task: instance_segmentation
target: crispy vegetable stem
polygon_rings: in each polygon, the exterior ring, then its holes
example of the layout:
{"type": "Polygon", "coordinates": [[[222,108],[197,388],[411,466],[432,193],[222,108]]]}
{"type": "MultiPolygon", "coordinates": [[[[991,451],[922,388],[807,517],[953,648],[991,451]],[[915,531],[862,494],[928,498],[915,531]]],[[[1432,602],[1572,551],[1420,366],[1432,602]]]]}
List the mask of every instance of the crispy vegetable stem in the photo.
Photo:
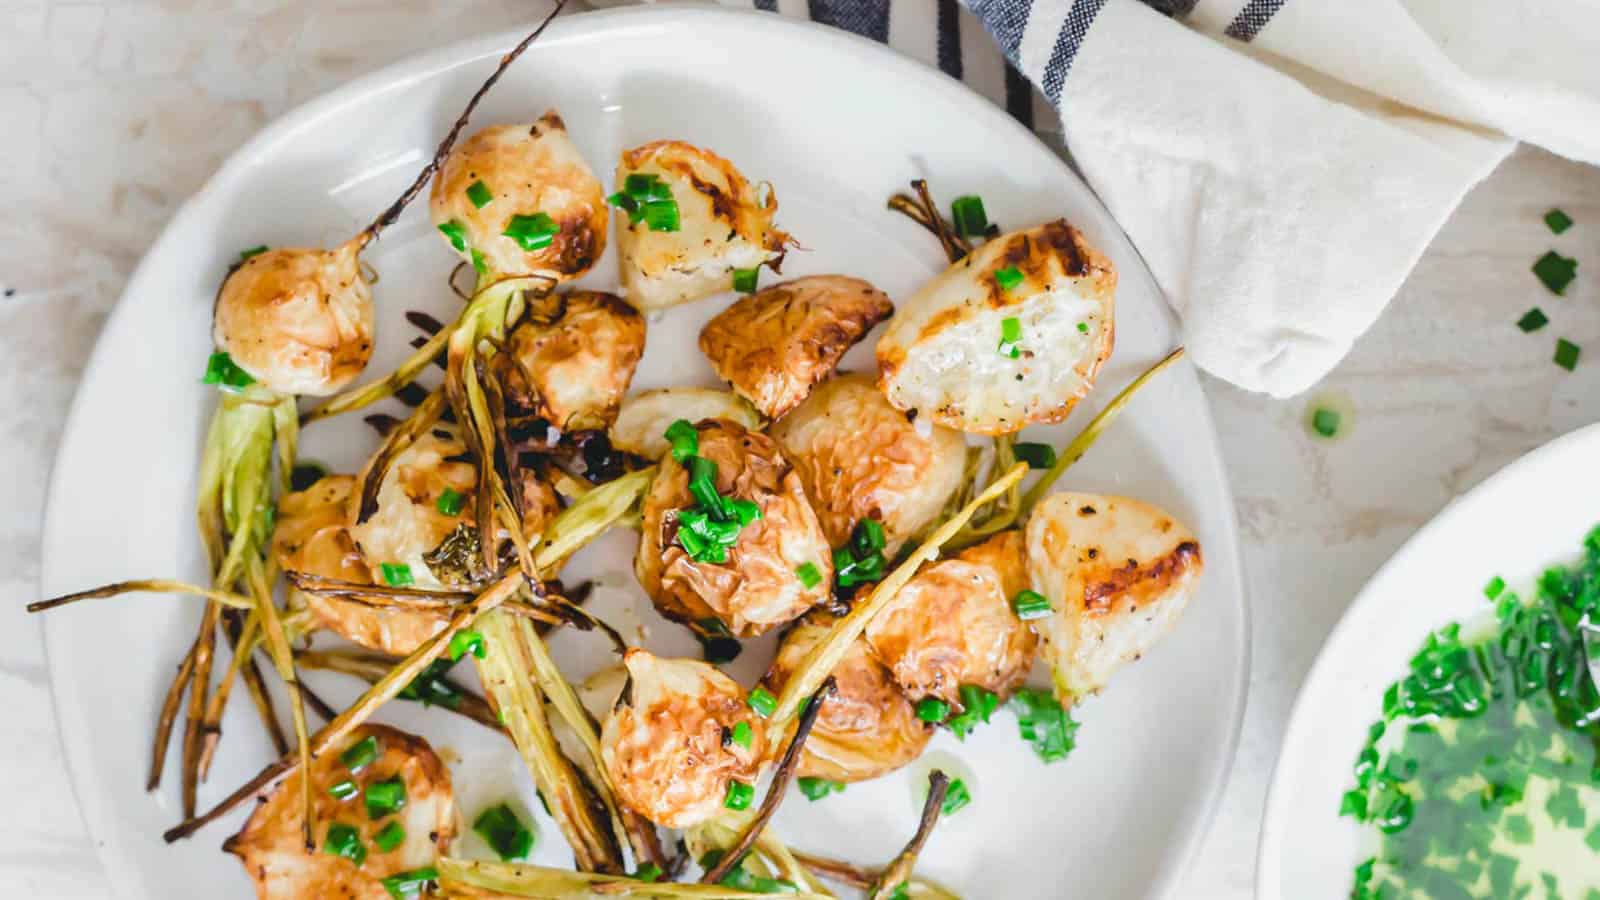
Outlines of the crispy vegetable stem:
{"type": "Polygon", "coordinates": [[[701,883],[712,884],[719,883],[745,856],[774,815],[797,771],[804,745],[824,704],[835,695],[837,689],[835,679],[830,675],[811,697],[799,719],[795,732],[774,775],[758,812],[741,830],[737,838],[723,854],[717,863],[704,873],[701,883]]]}
{"type": "Polygon", "coordinates": [[[146,783],[146,791],[154,791],[159,787],[172,731],[185,692],[193,677],[195,654],[192,647],[179,666],[165,696],[158,719],[151,756],[151,764],[146,783]]]}
{"type": "Polygon", "coordinates": [[[26,610],[31,613],[42,612],[85,600],[105,598],[131,593],[165,593],[194,596],[218,603],[229,608],[247,611],[254,610],[254,601],[250,598],[230,591],[208,588],[185,582],[163,579],[139,579],[119,582],[28,604],[26,610]]]}
{"type": "MultiPolygon", "coordinates": [[[[267,578],[265,561],[257,557],[252,559],[247,569],[248,581],[255,599],[268,653],[289,694],[292,719],[302,771],[308,773],[311,761],[310,744],[302,696],[288,637],[273,599],[271,586],[267,578]]],[[[311,792],[311,777],[301,777],[302,826],[304,845],[307,852],[315,851],[315,835],[314,808],[311,792]]]]}
{"type": "Polygon", "coordinates": [[[560,513],[546,528],[533,554],[535,563],[542,572],[558,572],[571,555],[627,516],[638,503],[655,477],[656,467],[652,466],[622,476],[593,489],[560,513]]]}
{"type": "Polygon", "coordinates": [[[848,651],[851,644],[865,629],[870,621],[889,604],[922,564],[937,557],[942,546],[982,507],[1005,493],[1027,473],[1027,465],[1019,462],[999,477],[951,519],[943,524],[884,579],[875,586],[864,600],[857,602],[849,614],[837,621],[826,636],[813,647],[786,682],[778,701],[777,709],[769,721],[772,727],[779,727],[795,714],[804,698],[816,690],[848,651]]]}
{"type": "Polygon", "coordinates": [[[530,674],[534,667],[529,644],[538,639],[530,623],[496,612],[486,616],[480,626],[485,642],[485,655],[476,661],[480,676],[560,829],[572,847],[578,867],[586,871],[616,873],[624,871],[619,844],[596,810],[604,811],[572,763],[562,753],[546,714],[543,694],[530,674]]]}
{"type": "MultiPolygon", "coordinates": [[[[624,876],[584,873],[531,865],[473,861],[444,857],[438,863],[440,885],[447,897],[477,900],[497,900],[501,898],[535,898],[539,900],[574,900],[595,897],[655,898],[659,900],[760,900],[771,895],[718,885],[648,882],[624,876]]],[[[798,893],[787,895],[802,900],[827,900],[827,894],[798,893]]]]}
{"type": "Polygon", "coordinates": [[[926,181],[917,178],[910,183],[916,194],[915,198],[904,194],[893,194],[888,203],[889,209],[902,213],[927,229],[938,239],[950,262],[957,262],[971,252],[971,246],[964,237],[956,233],[954,229],[943,217],[933,200],[926,181]]]}
{"type": "Polygon", "coordinates": [[[1139,390],[1155,377],[1181,359],[1185,353],[1184,348],[1178,347],[1136,378],[1117,394],[1059,454],[1054,465],[1025,493],[1017,512],[1017,519],[1022,521],[1067,469],[1080,460],[1100,436],[1118,417],[1139,390]]]}
{"type": "Polygon", "coordinates": [[[881,873],[869,896],[869,900],[890,900],[899,884],[908,884],[918,856],[929,838],[940,815],[950,782],[947,776],[941,771],[935,770],[929,775],[929,790],[916,832],[903,850],[881,873]]]}
{"type": "MultiPolygon", "coordinates": [[[[504,577],[454,613],[446,627],[398,664],[351,705],[309,739],[312,757],[328,751],[368,719],[377,709],[397,695],[431,663],[443,655],[453,636],[514,595],[524,583],[521,573],[513,573],[504,577]]],[[[268,766],[210,810],[188,819],[164,833],[163,838],[170,843],[187,837],[294,770],[297,760],[291,756],[285,756],[268,766]]]]}
{"type": "MultiPolygon", "coordinates": [[[[302,650],[295,653],[296,663],[305,668],[336,672],[360,678],[370,684],[377,684],[395,664],[397,660],[381,655],[350,650],[334,650],[322,651],[302,650]]],[[[449,687],[460,700],[455,705],[442,707],[504,734],[505,728],[484,698],[448,678],[440,678],[441,682],[449,687]]]]}

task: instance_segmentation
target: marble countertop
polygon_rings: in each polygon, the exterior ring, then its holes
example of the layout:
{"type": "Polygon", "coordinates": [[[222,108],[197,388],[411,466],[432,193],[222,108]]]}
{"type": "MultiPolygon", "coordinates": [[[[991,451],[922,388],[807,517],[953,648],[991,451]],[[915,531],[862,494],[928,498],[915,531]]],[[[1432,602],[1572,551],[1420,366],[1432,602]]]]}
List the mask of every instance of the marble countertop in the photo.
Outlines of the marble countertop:
{"type": "MultiPolygon", "coordinates": [[[[0,826],[0,880],[21,897],[106,897],[106,879],[75,807],[55,732],[39,624],[21,611],[35,591],[44,484],[67,407],[98,330],[136,262],[175,210],[236,147],[282,111],[357,75],[429,46],[527,21],[528,5],[517,0],[274,2],[250,4],[209,1],[34,3],[2,0],[7,27],[0,39],[0,117],[8,137],[0,149],[0,295],[0,475],[8,501],[0,515],[0,699],[10,723],[0,734],[0,796],[10,798],[0,826]]],[[[1237,500],[1253,614],[1253,669],[1244,732],[1228,794],[1182,893],[1188,898],[1252,897],[1258,821],[1266,787],[1293,696],[1323,638],[1363,582],[1408,536],[1453,498],[1529,448],[1600,418],[1600,280],[1581,276],[1564,298],[1549,297],[1528,272],[1530,262],[1552,246],[1600,270],[1592,227],[1552,237],[1538,217],[1557,204],[1581,223],[1600,223],[1600,172],[1535,151],[1522,150],[1465,200],[1383,317],[1346,360],[1310,396],[1282,402],[1207,381],[1237,500]],[[1304,425],[1308,403],[1321,392],[1332,393],[1356,411],[1348,436],[1335,442],[1313,440],[1304,425]],[[1592,349],[1574,374],[1551,364],[1555,338],[1562,335],[1592,349]],[[1553,326],[1527,337],[1513,323],[1536,302],[1552,314],[1553,326]]]]}

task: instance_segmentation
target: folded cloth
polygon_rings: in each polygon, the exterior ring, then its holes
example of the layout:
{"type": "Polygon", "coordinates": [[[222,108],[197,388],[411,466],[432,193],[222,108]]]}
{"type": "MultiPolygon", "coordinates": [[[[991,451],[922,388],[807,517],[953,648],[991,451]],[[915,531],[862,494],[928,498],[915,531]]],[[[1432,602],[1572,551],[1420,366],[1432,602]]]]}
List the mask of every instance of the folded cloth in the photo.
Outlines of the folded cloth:
{"type": "Polygon", "coordinates": [[[1460,199],[1523,139],[1584,162],[1600,162],[1600,6],[1589,0],[964,0],[971,13],[942,0],[719,0],[825,22],[885,42],[961,78],[1035,126],[1036,102],[1017,69],[1058,112],[1070,157],[1139,249],[1184,323],[1185,342],[1198,365],[1244,388],[1286,397],[1301,392],[1324,376],[1374,322],[1460,199]],[[976,40],[972,16],[993,36],[992,44],[976,40]]]}

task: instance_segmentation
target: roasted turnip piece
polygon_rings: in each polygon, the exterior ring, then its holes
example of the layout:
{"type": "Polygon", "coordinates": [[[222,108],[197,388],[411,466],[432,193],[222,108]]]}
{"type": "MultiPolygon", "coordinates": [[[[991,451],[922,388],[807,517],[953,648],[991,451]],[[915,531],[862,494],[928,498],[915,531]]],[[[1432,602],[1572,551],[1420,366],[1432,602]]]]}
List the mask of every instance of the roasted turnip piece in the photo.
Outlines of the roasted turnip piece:
{"type": "Polygon", "coordinates": [[[348,384],[364,369],[372,353],[374,337],[374,311],[370,287],[360,272],[359,253],[364,242],[357,240],[331,251],[292,248],[263,251],[244,260],[223,282],[214,305],[213,340],[248,375],[277,393],[319,395],[333,393],[348,384]]]}
{"type": "Polygon", "coordinates": [[[719,376],[766,416],[776,420],[802,402],[815,386],[832,374],[843,355],[894,310],[888,296],[863,280],[835,275],[805,277],[777,284],[741,298],[705,325],[698,342],[719,376]]]}
{"type": "Polygon", "coordinates": [[[686,829],[722,812],[731,781],[753,786],[769,748],[764,725],[747,703],[744,691],[733,680],[705,662],[679,659],[660,659],[641,649],[632,649],[624,657],[629,679],[616,705],[604,722],[601,739],[602,755],[610,779],[622,803],[660,826],[686,829]],[[736,728],[742,739],[748,730],[748,742],[732,739],[736,728]]]}
{"type": "Polygon", "coordinates": [[[1037,640],[1032,630],[1012,610],[1011,599],[1028,585],[1021,533],[1008,530],[955,556],[923,568],[867,627],[864,638],[909,698],[934,697],[961,707],[960,686],[971,685],[993,692],[1003,700],[1023,682],[1032,666],[1037,640]]]}
{"type": "Polygon", "coordinates": [[[832,580],[831,551],[798,477],[771,438],[726,420],[707,420],[697,424],[698,456],[715,464],[714,485],[717,493],[731,502],[754,503],[761,515],[737,529],[736,541],[721,554],[722,561],[695,558],[692,541],[679,534],[687,514],[701,502],[690,490],[691,476],[685,465],[667,455],[644,500],[641,540],[635,562],[635,574],[662,614],[679,621],[700,625],[713,618],[737,636],[754,636],[793,620],[828,597],[832,580]],[[797,570],[809,564],[818,576],[809,587],[797,570]]]}
{"type": "Polygon", "coordinates": [[[614,419],[645,347],[646,327],[642,315],[612,294],[589,291],[572,291],[553,299],[557,314],[553,320],[543,318],[537,309],[531,309],[510,333],[506,353],[495,356],[512,410],[541,417],[563,431],[607,428],[614,419]]]}
{"type": "Polygon", "coordinates": [[[845,373],[819,385],[807,400],[768,430],[796,469],[831,545],[844,546],[860,519],[873,518],[884,527],[887,553],[891,558],[903,543],[928,528],[964,481],[965,443],[962,434],[937,425],[918,429],[904,414],[890,406],[868,376],[845,373]]]}
{"type": "Polygon", "coordinates": [[[480,130],[459,145],[442,164],[430,193],[430,216],[464,260],[470,261],[491,276],[542,275],[561,282],[583,275],[601,257],[605,247],[608,216],[603,187],[571,139],[559,114],[552,109],[531,124],[497,125],[480,130]]]}
{"type": "Polygon", "coordinates": [[[680,419],[693,422],[716,418],[729,420],[747,429],[758,429],[762,418],[747,401],[732,392],[701,388],[683,387],[643,391],[626,397],[610,431],[611,444],[617,449],[653,460],[665,456],[671,445],[664,435],[673,422],[680,419]]]}
{"type": "MultiPolygon", "coordinates": [[[[289,494],[280,499],[272,549],[282,569],[357,584],[372,584],[371,571],[348,531],[350,498],[355,486],[354,476],[327,475],[304,491],[289,494]]],[[[436,613],[411,610],[378,608],[350,599],[317,592],[301,592],[288,588],[311,611],[319,625],[357,644],[392,655],[404,656],[444,627],[444,618],[436,613]]]]}
{"type": "Polygon", "coordinates": [[[1060,219],[1044,225],[995,237],[952,265],[902,304],[876,347],[881,386],[894,406],[956,429],[990,435],[1014,433],[1030,423],[1061,422],[1088,391],[1113,345],[1116,272],[1110,260],[1090,246],[1078,230],[1060,219]]]}
{"type": "Polygon", "coordinates": [[[732,289],[735,270],[750,270],[781,259],[789,236],[772,226],[778,200],[768,185],[751,185],[732,163],[709,151],[678,141],[658,141],[623,152],[616,174],[617,189],[626,195],[630,175],[662,185],[676,211],[663,218],[643,208],[630,214],[617,214],[621,275],[627,301],[642,310],[661,309],[732,289]]]}
{"type": "MultiPolygon", "coordinates": [[[[350,898],[354,900],[389,900],[383,879],[433,865],[455,835],[455,812],[449,772],[424,739],[386,726],[368,724],[355,729],[345,743],[315,758],[310,769],[317,847],[309,853],[304,845],[299,797],[302,772],[296,771],[263,799],[240,832],[228,840],[224,849],[238,856],[256,887],[258,900],[304,900],[308,898],[350,898]],[[377,819],[368,814],[369,793],[373,785],[397,780],[404,786],[403,806],[377,819]],[[376,742],[376,757],[354,770],[343,758],[348,750],[358,754],[369,738],[376,742]],[[397,827],[404,832],[397,845],[385,851],[374,839],[383,829],[397,827]],[[332,851],[347,846],[346,856],[332,851]]],[[[379,791],[394,791],[392,783],[379,791]]]]}
{"type": "Polygon", "coordinates": [[[1051,600],[1053,615],[1034,623],[1044,640],[1058,698],[1065,704],[1102,689],[1116,670],[1140,657],[1174,626],[1199,581],[1203,566],[1200,547],[1193,533],[1163,510],[1131,498],[1064,492],[1050,495],[1036,508],[1027,528],[1027,560],[1034,588],[1051,600]]]}
{"type": "Polygon", "coordinates": [[[376,512],[349,530],[366,561],[374,582],[430,588],[465,585],[471,580],[450,548],[441,549],[448,539],[463,540],[462,530],[472,531],[472,500],[477,478],[476,466],[458,459],[467,448],[450,430],[436,427],[397,455],[384,475],[378,490],[376,512]]]}
{"type": "MultiPolygon", "coordinates": [[[[914,705],[903,695],[890,674],[863,639],[857,638],[831,673],[836,681],[836,693],[826,701],[804,746],[798,775],[842,782],[854,782],[874,778],[906,766],[921,754],[933,733],[931,727],[917,718],[914,705]]],[[[836,619],[825,612],[814,611],[794,624],[784,635],[776,656],[763,682],[774,695],[779,695],[791,672],[800,665],[809,651],[826,636],[836,619]]]]}

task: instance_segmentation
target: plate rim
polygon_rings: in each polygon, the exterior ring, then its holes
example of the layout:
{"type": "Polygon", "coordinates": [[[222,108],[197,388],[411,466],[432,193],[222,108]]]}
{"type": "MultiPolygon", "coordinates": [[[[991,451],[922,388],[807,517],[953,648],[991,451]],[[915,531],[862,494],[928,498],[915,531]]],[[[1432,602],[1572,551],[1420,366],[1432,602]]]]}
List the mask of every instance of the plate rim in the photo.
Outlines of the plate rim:
{"type": "MultiPolygon", "coordinates": [[[[281,146],[343,108],[499,55],[527,34],[525,24],[467,37],[421,52],[402,56],[367,73],[342,81],[282,112],[229,154],[201,187],[183,201],[138,262],[108,314],[73,393],[49,469],[39,540],[39,586],[55,568],[48,537],[62,526],[55,502],[65,475],[59,463],[84,426],[83,386],[100,377],[109,336],[129,313],[129,298],[148,289],[154,259],[165,256],[201,206],[281,146]]],[[[805,19],[709,4],[648,5],[575,12],[554,19],[542,42],[588,38],[616,28],[683,27],[686,20],[710,20],[753,31],[787,32],[849,51],[878,79],[898,74],[939,83],[938,90],[988,128],[1006,130],[1031,145],[1082,189],[1088,202],[1137,263],[1133,273],[1160,300],[1159,314],[1181,335],[1174,311],[1138,249],[1083,177],[1023,125],[975,90],[929,63],[853,33],[805,19]]],[[[1204,475],[1217,489],[1226,508],[1219,515],[1223,531],[1208,540],[1222,552],[1207,552],[1208,567],[1223,567],[1237,590],[1236,675],[1222,707],[1227,731],[1214,769],[1199,786],[1202,798],[1192,825],[1166,870],[1150,880],[1150,897],[1174,897],[1211,831],[1237,764],[1253,659],[1253,613],[1241,552],[1237,508],[1209,399],[1192,360],[1186,359],[1170,374],[1189,379],[1202,400],[1197,411],[1211,449],[1204,475]]],[[[79,699],[51,646],[63,640],[64,623],[46,616],[41,628],[57,735],[76,807],[108,877],[132,862],[109,835],[114,829],[102,804],[94,796],[92,776],[71,739],[92,735],[79,699]]],[[[126,880],[107,877],[117,897],[141,900],[126,880]]]]}
{"type": "Polygon", "coordinates": [[[1504,493],[1512,492],[1553,460],[1580,453],[1591,444],[1600,446],[1600,423],[1593,423],[1556,436],[1500,467],[1478,484],[1455,497],[1409,537],[1368,578],[1323,641],[1296,693],[1279,746],[1263,807],[1261,830],[1257,843],[1257,861],[1254,885],[1257,898],[1273,900],[1282,896],[1282,851],[1287,817],[1292,813],[1290,800],[1285,794],[1285,749],[1298,734],[1311,728],[1310,693],[1328,677],[1367,608],[1378,603],[1387,582],[1421,552],[1418,548],[1433,543],[1435,535],[1474,515],[1477,509],[1504,493]]]}

